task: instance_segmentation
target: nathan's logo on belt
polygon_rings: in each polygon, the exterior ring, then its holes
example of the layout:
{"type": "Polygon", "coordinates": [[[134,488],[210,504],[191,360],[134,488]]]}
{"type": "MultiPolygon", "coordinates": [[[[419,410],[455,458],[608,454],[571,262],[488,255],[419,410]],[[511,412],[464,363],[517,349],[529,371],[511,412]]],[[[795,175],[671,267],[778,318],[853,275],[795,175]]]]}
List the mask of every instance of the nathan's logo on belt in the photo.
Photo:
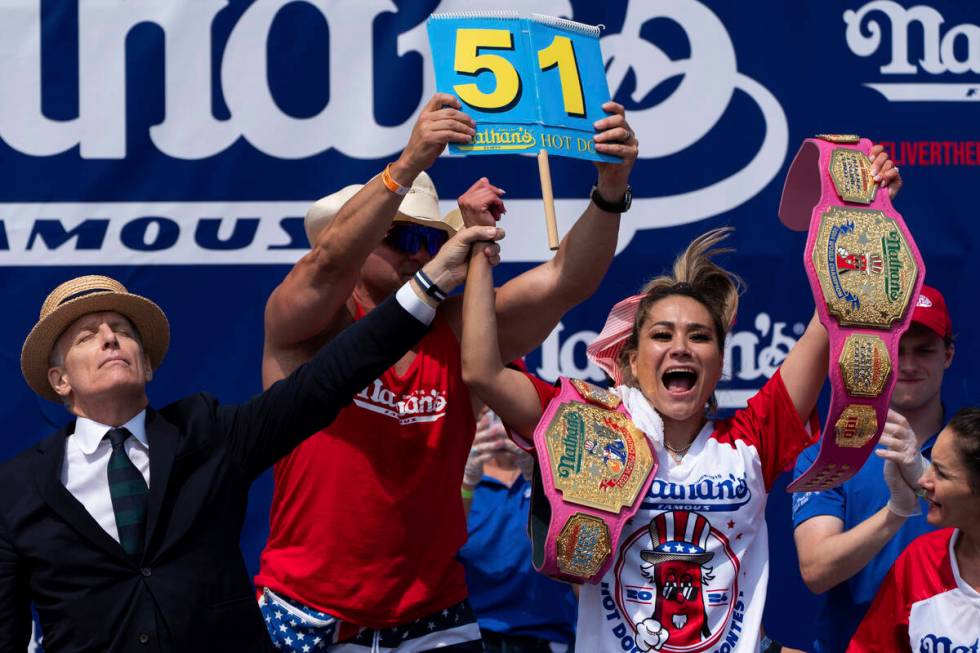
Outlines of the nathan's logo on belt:
{"type": "Polygon", "coordinates": [[[899,233],[893,230],[882,238],[882,247],[886,261],[885,293],[888,299],[893,303],[901,299],[902,289],[901,273],[903,266],[900,258],[903,245],[902,239],[899,233]]]}
{"type": "Polygon", "coordinates": [[[567,403],[560,408],[547,430],[547,440],[556,488],[560,490],[565,501],[613,512],[632,504],[646,478],[635,473],[639,462],[646,470],[651,456],[648,450],[638,451],[636,441],[645,437],[620,413],[581,403],[567,403]]]}
{"type": "Polygon", "coordinates": [[[567,478],[572,474],[579,474],[581,466],[584,432],[584,423],[581,416],[577,413],[567,413],[562,417],[566,427],[566,432],[561,441],[565,451],[560,455],[557,470],[560,477],[567,478]]]}
{"type": "Polygon", "coordinates": [[[354,397],[354,404],[369,411],[381,414],[396,420],[402,425],[437,421],[445,416],[447,404],[446,393],[435,389],[421,389],[398,396],[384,385],[381,379],[376,379],[371,385],[363,390],[354,397]]]}
{"type": "Polygon", "coordinates": [[[917,268],[912,254],[894,219],[877,210],[832,206],[820,218],[819,229],[812,255],[814,266],[829,313],[837,318],[842,326],[862,326],[887,329],[902,318],[916,280],[917,268]]]}

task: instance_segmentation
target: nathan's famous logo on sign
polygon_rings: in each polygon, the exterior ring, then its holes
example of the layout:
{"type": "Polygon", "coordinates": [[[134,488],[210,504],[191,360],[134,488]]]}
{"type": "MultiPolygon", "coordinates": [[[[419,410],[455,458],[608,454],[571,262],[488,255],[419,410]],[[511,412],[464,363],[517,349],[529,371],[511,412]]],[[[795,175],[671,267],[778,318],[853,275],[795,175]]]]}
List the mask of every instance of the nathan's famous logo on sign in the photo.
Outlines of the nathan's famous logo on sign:
{"type": "MultiPolygon", "coordinates": [[[[182,2],[77,1],[78,22],[58,24],[65,12],[44,11],[42,0],[5,0],[0,7],[0,97],[19,99],[0,103],[0,138],[7,147],[5,165],[17,165],[22,157],[45,158],[68,154],[94,164],[100,177],[133,176],[133,166],[155,160],[164,173],[180,173],[182,162],[258,154],[274,160],[300,161],[332,150],[355,161],[336,164],[356,168],[367,178],[406,146],[419,111],[435,90],[432,61],[423,15],[408,29],[378,28],[394,10],[390,2],[330,2],[190,0],[182,2]],[[304,60],[301,72],[309,79],[325,78],[324,104],[298,116],[283,106],[283,84],[270,49],[284,13],[299,8],[322,15],[324,21],[308,20],[290,39],[329,47],[325,58],[304,60]],[[146,128],[133,124],[137,106],[162,93],[159,122],[146,128]],[[158,91],[154,76],[128,76],[126,70],[157,70],[145,58],[162,55],[164,75],[158,91]],[[394,60],[417,85],[392,83],[389,63],[394,60]],[[64,75],[47,74],[41,60],[62,62],[64,75]],[[145,41],[149,25],[163,44],[145,41]]],[[[622,225],[618,248],[625,248],[636,231],[690,223],[733,210],[761,192],[779,172],[788,148],[788,123],[778,99],[748,71],[739,70],[733,38],[718,16],[697,0],[651,3],[630,1],[619,32],[602,31],[603,64],[612,95],[629,88],[639,108],[629,112],[630,125],[643,139],[642,158],[657,159],[680,154],[714,132],[735,133],[740,126],[728,110],[735,98],[761,119],[759,136],[735,155],[746,163],[727,176],[703,180],[700,169],[674,194],[635,198],[631,219],[622,225]],[[689,44],[682,56],[643,27],[654,21],[670,22],[689,44]],[[654,89],[670,89],[653,103],[654,89]]],[[[98,262],[231,263],[195,246],[192,237],[180,257],[163,256],[183,246],[192,224],[176,217],[188,213],[181,202],[157,205],[132,217],[163,217],[180,223],[181,240],[149,262],[142,251],[113,243],[110,233],[98,262]]],[[[544,233],[522,218],[540,215],[540,200],[508,200],[512,236],[507,251],[509,262],[540,261],[548,254],[544,233]]],[[[89,250],[66,245],[48,250],[26,249],[27,238],[10,237],[10,254],[0,252],[0,261],[9,265],[89,263],[89,250]]],[[[75,219],[100,218],[118,209],[107,202],[80,202],[60,212],[27,211],[40,218],[75,219]]],[[[214,178],[187,182],[188,199],[207,197],[235,198],[214,178]]],[[[481,0],[441,0],[432,12],[477,11],[497,8],[498,4],[481,0]]],[[[574,20],[574,8],[569,0],[539,0],[533,10],[574,20]]],[[[234,263],[267,263],[284,252],[256,248],[239,251],[234,263]]],[[[84,197],[87,174],[60,178],[58,188],[65,196],[84,197]]],[[[563,207],[581,200],[558,200],[558,215],[578,215],[582,206],[563,207]]],[[[563,138],[552,145],[577,150],[581,143],[563,138]]],[[[4,204],[0,213],[5,220],[23,205],[4,204]]],[[[182,186],[167,188],[170,197],[182,198],[182,186]]],[[[236,217],[226,212],[186,218],[236,217]]],[[[293,216],[301,216],[314,197],[310,197],[293,216]]],[[[263,196],[274,198],[275,187],[267,187],[263,196]]]]}
{"type": "Polygon", "coordinates": [[[537,143],[533,133],[521,127],[515,127],[496,126],[486,129],[478,129],[471,144],[458,146],[460,150],[469,151],[499,151],[504,152],[529,150],[536,147],[537,143]]]}
{"type": "Polygon", "coordinates": [[[874,0],[855,10],[846,10],[843,15],[847,45],[854,54],[865,58],[880,52],[890,58],[879,70],[882,75],[903,75],[902,81],[866,83],[869,87],[879,92],[892,102],[925,101],[980,101],[980,26],[968,23],[950,26],[939,11],[928,5],[905,7],[891,0],[874,0]],[[936,81],[934,77],[947,74],[957,75],[956,81],[936,81]],[[908,75],[917,75],[916,80],[908,81],[908,75]],[[890,43],[884,36],[890,35],[890,43]]]}

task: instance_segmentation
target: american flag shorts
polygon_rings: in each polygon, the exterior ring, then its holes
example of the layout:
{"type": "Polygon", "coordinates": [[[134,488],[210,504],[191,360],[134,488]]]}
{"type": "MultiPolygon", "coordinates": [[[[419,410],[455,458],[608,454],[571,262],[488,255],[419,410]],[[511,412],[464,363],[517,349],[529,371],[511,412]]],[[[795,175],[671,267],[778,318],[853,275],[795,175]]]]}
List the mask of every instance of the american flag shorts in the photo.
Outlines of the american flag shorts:
{"type": "Polygon", "coordinates": [[[475,653],[484,651],[476,618],[468,602],[464,601],[406,624],[382,629],[354,628],[333,616],[316,610],[265,588],[259,602],[271,639],[276,648],[286,653],[420,653],[437,650],[441,653],[475,653]]]}

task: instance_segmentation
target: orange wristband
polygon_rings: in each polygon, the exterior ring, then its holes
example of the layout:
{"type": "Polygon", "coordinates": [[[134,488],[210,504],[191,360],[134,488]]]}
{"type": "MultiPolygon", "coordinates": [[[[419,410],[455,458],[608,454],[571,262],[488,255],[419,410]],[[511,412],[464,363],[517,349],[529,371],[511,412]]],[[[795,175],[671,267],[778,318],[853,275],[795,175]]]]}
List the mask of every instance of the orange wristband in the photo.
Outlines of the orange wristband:
{"type": "Polygon", "coordinates": [[[391,163],[388,163],[382,172],[381,177],[383,183],[388,190],[398,195],[403,196],[407,194],[411,188],[400,185],[391,175],[390,172],[391,163]]]}

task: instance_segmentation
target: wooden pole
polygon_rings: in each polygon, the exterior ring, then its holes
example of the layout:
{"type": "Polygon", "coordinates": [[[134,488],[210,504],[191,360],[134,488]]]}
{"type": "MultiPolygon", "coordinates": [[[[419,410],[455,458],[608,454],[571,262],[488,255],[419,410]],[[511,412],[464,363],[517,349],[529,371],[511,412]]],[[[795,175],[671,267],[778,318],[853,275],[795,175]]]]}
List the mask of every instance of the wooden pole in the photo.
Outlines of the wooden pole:
{"type": "Polygon", "coordinates": [[[537,156],[544,208],[549,247],[551,251],[556,251],[559,246],[559,241],[549,163],[547,150],[541,149],[537,156]]]}

